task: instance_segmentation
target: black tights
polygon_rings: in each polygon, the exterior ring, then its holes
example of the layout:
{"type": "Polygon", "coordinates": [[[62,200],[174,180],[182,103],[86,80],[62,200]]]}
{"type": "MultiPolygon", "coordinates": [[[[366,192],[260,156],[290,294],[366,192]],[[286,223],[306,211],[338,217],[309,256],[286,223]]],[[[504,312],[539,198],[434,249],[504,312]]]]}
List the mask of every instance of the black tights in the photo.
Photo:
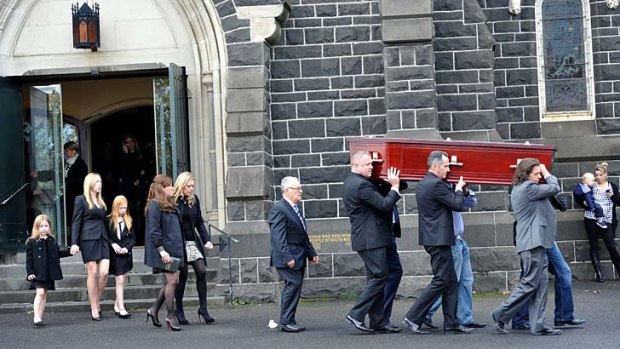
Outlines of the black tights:
{"type": "Polygon", "coordinates": [[[172,273],[164,272],[164,275],[166,279],[166,283],[161,288],[159,292],[154,305],[153,305],[151,313],[156,315],[164,302],[165,302],[167,311],[167,319],[175,319],[175,291],[177,287],[179,280],[179,272],[172,273]]]}
{"type": "Polygon", "coordinates": [[[599,236],[603,241],[618,274],[620,275],[620,255],[616,247],[614,239],[614,234],[612,224],[608,224],[607,229],[603,229],[597,226],[595,220],[586,218],[584,221],[585,228],[588,236],[590,251],[590,256],[592,264],[596,266],[599,265],[600,258],[599,255],[598,240],[599,236]]]}
{"type": "Polygon", "coordinates": [[[175,297],[176,298],[177,312],[180,316],[184,317],[183,305],[182,303],[186,284],[188,277],[188,265],[192,266],[196,276],[196,285],[198,293],[200,307],[199,310],[200,313],[208,314],[207,307],[207,296],[206,267],[204,259],[199,259],[192,262],[188,262],[184,267],[180,268],[179,282],[176,288],[175,297]]]}

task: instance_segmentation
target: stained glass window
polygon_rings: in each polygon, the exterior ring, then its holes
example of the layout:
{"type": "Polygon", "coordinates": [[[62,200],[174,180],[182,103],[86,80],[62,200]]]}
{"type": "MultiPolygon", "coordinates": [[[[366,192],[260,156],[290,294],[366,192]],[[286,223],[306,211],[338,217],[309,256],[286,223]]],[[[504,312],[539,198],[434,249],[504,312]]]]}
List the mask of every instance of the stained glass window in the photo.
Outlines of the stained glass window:
{"type": "Polygon", "coordinates": [[[544,64],[545,96],[546,104],[544,109],[548,112],[561,112],[584,111],[589,110],[588,103],[588,87],[585,45],[584,15],[582,5],[582,0],[544,0],[541,7],[543,42],[543,50],[544,64]]]}

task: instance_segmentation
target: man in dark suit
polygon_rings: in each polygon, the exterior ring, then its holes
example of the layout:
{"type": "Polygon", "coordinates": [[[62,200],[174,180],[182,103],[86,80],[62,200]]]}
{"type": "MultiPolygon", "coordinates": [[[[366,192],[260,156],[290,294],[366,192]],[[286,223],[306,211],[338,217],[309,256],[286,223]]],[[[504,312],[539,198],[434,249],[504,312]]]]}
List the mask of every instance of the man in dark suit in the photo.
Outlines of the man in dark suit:
{"type": "MultiPolygon", "coordinates": [[[[80,195],[84,194],[83,189],[83,185],[84,179],[88,173],[88,169],[86,164],[79,154],[79,147],[77,143],[73,141],[70,141],[64,144],[65,164],[65,192],[66,212],[67,222],[71,222],[73,215],[75,198],[80,195]]],[[[71,228],[71,223],[67,225],[71,228]]]]}
{"type": "Polygon", "coordinates": [[[444,317],[444,332],[468,333],[472,330],[461,326],[456,318],[457,302],[457,280],[451,248],[455,243],[452,211],[460,212],[463,207],[463,188],[466,184],[461,176],[453,191],[443,182],[450,170],[447,152],[434,151],[429,154],[427,163],[429,169],[427,175],[416,185],[416,197],[418,208],[419,230],[419,242],[430,256],[433,278],[416,302],[407,313],[403,321],[406,326],[415,334],[424,334],[429,333],[420,329],[426,315],[438,297],[442,295],[442,305],[444,317]]]}
{"type": "Polygon", "coordinates": [[[384,317],[384,288],[389,272],[387,248],[391,243],[392,225],[392,216],[394,204],[400,199],[399,188],[399,171],[393,167],[388,170],[388,181],[391,186],[389,193],[385,196],[381,195],[378,190],[369,179],[372,173],[373,166],[370,154],[366,151],[357,151],[351,158],[351,172],[344,181],[343,190],[343,199],[351,224],[351,237],[352,249],[358,252],[364,263],[367,274],[367,284],[346,318],[358,330],[366,332],[378,331],[387,332],[399,332],[401,328],[391,325],[384,317]],[[364,322],[367,313],[370,321],[368,328],[364,322]]]}
{"type": "Polygon", "coordinates": [[[275,266],[281,278],[285,283],[281,296],[280,322],[282,331],[289,332],[299,332],[306,328],[302,325],[297,324],[295,317],[296,310],[300,297],[307,258],[315,265],[319,263],[319,258],[308,237],[305,220],[298,205],[301,201],[303,191],[299,180],[294,177],[285,177],[281,183],[283,198],[273,206],[268,215],[271,239],[271,265],[275,266]]]}

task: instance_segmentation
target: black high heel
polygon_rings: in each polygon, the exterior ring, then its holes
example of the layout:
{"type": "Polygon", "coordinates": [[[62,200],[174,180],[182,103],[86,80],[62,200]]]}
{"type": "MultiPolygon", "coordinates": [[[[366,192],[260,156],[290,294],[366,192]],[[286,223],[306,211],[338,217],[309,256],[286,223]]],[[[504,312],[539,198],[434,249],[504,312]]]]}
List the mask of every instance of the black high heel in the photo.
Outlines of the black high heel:
{"type": "Polygon", "coordinates": [[[181,330],[180,326],[176,325],[173,324],[173,320],[166,318],[166,322],[167,324],[168,330],[173,331],[181,331],[181,330]]]}
{"type": "Polygon", "coordinates": [[[199,322],[202,323],[203,318],[205,322],[205,324],[209,324],[215,322],[215,318],[214,318],[209,315],[208,311],[202,311],[199,309],[197,313],[198,313],[199,322]]]}
{"type": "Polygon", "coordinates": [[[162,327],[162,325],[160,321],[158,319],[157,315],[158,314],[154,315],[151,313],[151,309],[149,308],[147,311],[146,322],[148,322],[150,317],[152,322],[153,326],[158,327],[162,327]]]}
{"type": "Polygon", "coordinates": [[[178,321],[179,325],[188,325],[189,323],[189,322],[186,318],[183,311],[179,311],[178,308],[175,312],[175,315],[178,321]]]}

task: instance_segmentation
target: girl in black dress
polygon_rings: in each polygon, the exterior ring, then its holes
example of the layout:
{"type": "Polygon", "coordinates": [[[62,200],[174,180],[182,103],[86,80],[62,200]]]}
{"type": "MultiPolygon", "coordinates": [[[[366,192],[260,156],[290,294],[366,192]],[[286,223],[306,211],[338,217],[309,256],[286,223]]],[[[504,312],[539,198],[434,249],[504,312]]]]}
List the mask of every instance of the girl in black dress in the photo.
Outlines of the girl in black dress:
{"type": "Polygon", "coordinates": [[[190,172],[183,172],[178,177],[175,183],[174,190],[174,195],[178,211],[180,212],[185,248],[185,266],[180,269],[180,277],[175,296],[176,304],[176,313],[180,324],[188,324],[189,322],[185,317],[182,304],[184,292],[188,275],[188,265],[191,265],[196,276],[196,285],[198,293],[200,307],[198,310],[199,321],[204,320],[206,324],[212,323],[216,320],[210,316],[207,308],[206,257],[206,251],[213,248],[209,232],[205,225],[202,214],[198,197],[194,194],[195,180],[190,172]]]}
{"type": "Polygon", "coordinates": [[[87,287],[91,308],[91,318],[95,321],[101,321],[100,300],[107,282],[110,256],[106,218],[106,205],[101,196],[102,184],[101,177],[96,173],[89,173],[84,180],[83,190],[84,194],[76,197],[72,222],[71,237],[71,255],[81,252],[83,261],[87,270],[87,287]]]}
{"type": "Polygon", "coordinates": [[[158,313],[165,300],[167,310],[166,323],[169,330],[179,331],[180,329],[175,313],[175,305],[174,300],[175,290],[179,280],[179,272],[177,268],[184,266],[183,253],[184,246],[179,216],[174,203],[172,181],[170,177],[163,175],[157,175],[151,184],[146,207],[147,228],[145,239],[145,264],[152,267],[154,273],[163,273],[167,281],[161,288],[155,302],[147,311],[147,320],[151,320],[154,326],[161,327],[158,317],[158,313]]]}
{"type": "Polygon", "coordinates": [[[47,297],[47,291],[55,289],[54,281],[63,279],[59,258],[68,257],[70,254],[68,249],[59,249],[55,239],[51,231],[51,223],[50,218],[46,215],[42,214],[35,217],[31,235],[26,242],[26,260],[27,280],[31,281],[32,287],[36,289],[36,295],[34,301],[34,327],[41,327],[45,326],[43,319],[47,297]]]}
{"type": "Polygon", "coordinates": [[[126,310],[124,304],[124,286],[127,274],[133,267],[132,249],[135,243],[135,236],[132,224],[132,219],[128,212],[128,201],[126,197],[119,195],[113,200],[111,213],[108,217],[109,221],[109,238],[111,245],[110,273],[116,277],[116,289],[115,287],[116,298],[114,308],[115,315],[121,318],[125,319],[131,316],[126,310]]]}

